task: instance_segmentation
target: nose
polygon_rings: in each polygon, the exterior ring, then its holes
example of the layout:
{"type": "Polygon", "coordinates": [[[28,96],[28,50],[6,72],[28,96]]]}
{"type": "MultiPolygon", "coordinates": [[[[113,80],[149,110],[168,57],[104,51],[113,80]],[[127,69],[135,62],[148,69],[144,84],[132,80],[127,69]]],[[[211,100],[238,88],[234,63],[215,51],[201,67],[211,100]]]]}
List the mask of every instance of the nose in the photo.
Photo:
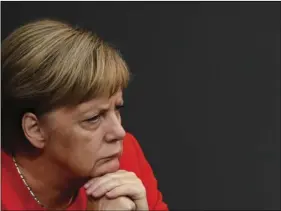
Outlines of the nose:
{"type": "Polygon", "coordinates": [[[107,142],[120,141],[125,137],[126,133],[121,123],[121,121],[120,116],[113,114],[112,114],[109,121],[108,120],[107,128],[107,132],[105,138],[105,139],[107,142]]]}

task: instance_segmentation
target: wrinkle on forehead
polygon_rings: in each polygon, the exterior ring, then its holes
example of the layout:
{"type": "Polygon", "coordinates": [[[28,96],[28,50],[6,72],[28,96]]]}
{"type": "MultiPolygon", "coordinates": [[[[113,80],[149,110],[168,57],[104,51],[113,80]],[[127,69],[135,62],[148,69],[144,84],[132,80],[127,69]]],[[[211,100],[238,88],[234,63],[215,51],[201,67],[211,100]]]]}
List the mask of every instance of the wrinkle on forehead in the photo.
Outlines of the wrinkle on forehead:
{"type": "Polygon", "coordinates": [[[96,98],[78,105],[77,110],[78,113],[85,113],[89,111],[96,111],[101,110],[108,109],[111,107],[116,105],[117,104],[123,103],[122,92],[120,91],[114,95],[109,98],[105,97],[96,98]]]}
{"type": "Polygon", "coordinates": [[[107,97],[103,97],[95,98],[86,102],[85,102],[73,107],[65,107],[57,109],[51,112],[46,115],[47,119],[52,118],[56,118],[58,122],[60,118],[60,120],[64,121],[67,119],[72,118],[76,119],[76,116],[78,119],[78,116],[85,115],[90,112],[98,112],[101,110],[105,109],[105,110],[110,108],[111,107],[115,107],[116,104],[121,104],[123,103],[122,92],[120,91],[116,93],[116,94],[109,98],[107,97]]]}

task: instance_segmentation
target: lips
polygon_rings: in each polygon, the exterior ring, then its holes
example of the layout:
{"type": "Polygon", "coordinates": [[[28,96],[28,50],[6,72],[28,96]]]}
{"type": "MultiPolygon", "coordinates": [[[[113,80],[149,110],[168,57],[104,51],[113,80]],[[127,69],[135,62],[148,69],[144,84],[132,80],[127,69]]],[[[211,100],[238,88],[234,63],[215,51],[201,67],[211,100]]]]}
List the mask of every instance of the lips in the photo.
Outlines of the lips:
{"type": "Polygon", "coordinates": [[[113,154],[109,156],[107,156],[103,159],[107,161],[110,160],[111,160],[115,158],[119,158],[121,155],[121,151],[118,152],[113,154]]]}

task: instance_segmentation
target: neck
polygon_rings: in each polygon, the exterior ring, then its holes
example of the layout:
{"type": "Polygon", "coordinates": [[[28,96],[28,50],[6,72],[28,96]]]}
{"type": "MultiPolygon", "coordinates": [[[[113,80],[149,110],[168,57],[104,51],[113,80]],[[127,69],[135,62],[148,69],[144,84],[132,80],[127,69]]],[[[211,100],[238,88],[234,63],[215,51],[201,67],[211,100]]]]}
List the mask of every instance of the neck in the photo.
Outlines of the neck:
{"type": "Polygon", "coordinates": [[[14,156],[20,170],[24,178],[29,186],[36,197],[42,204],[48,208],[61,208],[67,206],[74,197],[80,188],[85,182],[85,180],[80,180],[73,178],[71,178],[69,172],[64,171],[61,167],[53,163],[42,154],[33,156],[28,156],[22,153],[19,153],[14,156]]]}

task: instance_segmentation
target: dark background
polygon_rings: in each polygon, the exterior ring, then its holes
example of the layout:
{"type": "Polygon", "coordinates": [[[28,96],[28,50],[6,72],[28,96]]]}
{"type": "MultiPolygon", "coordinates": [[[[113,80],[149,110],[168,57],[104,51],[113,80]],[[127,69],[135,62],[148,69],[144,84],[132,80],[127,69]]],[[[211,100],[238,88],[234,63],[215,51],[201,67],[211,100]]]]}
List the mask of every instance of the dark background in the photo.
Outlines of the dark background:
{"type": "Polygon", "coordinates": [[[120,49],[134,76],[128,89],[125,94],[126,108],[123,113],[124,127],[137,137],[159,181],[159,187],[171,209],[280,209],[280,2],[265,3],[261,2],[252,3],[238,2],[233,3],[173,2],[79,2],[1,2],[2,16],[2,40],[13,30],[20,25],[39,18],[54,18],[70,22],[92,30],[120,49]]]}

